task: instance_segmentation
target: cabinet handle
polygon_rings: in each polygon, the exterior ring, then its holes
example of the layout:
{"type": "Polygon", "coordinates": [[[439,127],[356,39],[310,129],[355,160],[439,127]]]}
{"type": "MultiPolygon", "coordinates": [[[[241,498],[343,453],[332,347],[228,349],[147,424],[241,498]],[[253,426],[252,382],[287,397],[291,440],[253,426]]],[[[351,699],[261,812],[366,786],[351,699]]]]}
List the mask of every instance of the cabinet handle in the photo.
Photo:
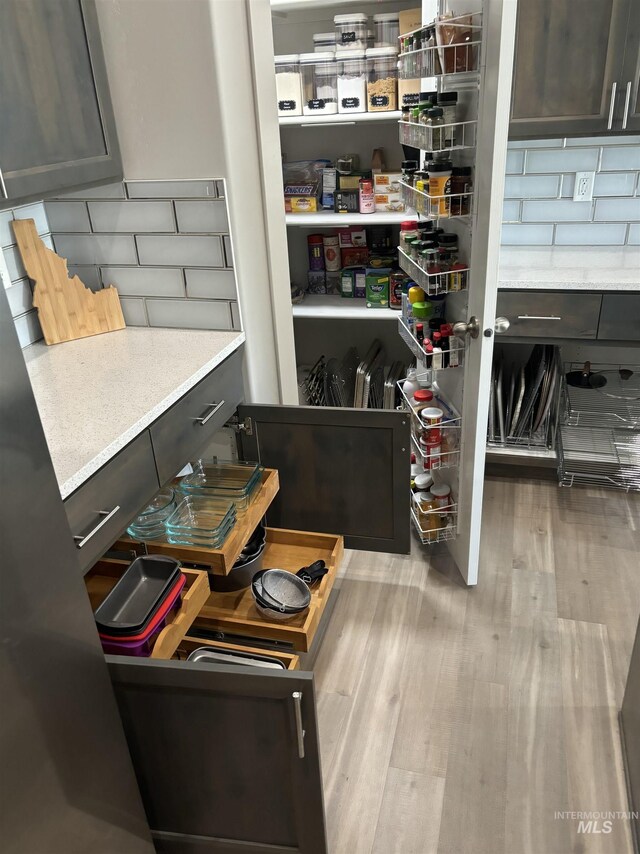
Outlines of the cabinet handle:
{"type": "Polygon", "coordinates": [[[555,321],[561,321],[563,317],[557,316],[533,316],[525,315],[523,316],[517,316],[517,320],[537,320],[548,321],[546,320],[555,321]]]}
{"type": "Polygon", "coordinates": [[[304,740],[305,732],[303,728],[302,717],[302,710],[301,706],[302,700],[302,692],[293,692],[292,697],[294,701],[294,706],[296,725],[298,749],[298,757],[303,760],[305,756],[304,740]]]}
{"type": "Polygon", "coordinates": [[[86,536],[78,535],[74,535],[73,539],[76,541],[77,548],[80,549],[85,546],[88,541],[102,528],[109,522],[120,509],[120,506],[116,506],[110,511],[103,511],[105,510],[97,511],[99,515],[104,517],[86,536]]]}
{"type": "Polygon", "coordinates": [[[209,413],[205,416],[198,417],[193,419],[195,421],[201,426],[206,425],[209,420],[216,414],[225,403],[223,399],[218,403],[212,403],[208,405],[213,407],[209,413]]]}
{"type": "Polygon", "coordinates": [[[608,130],[611,130],[613,122],[613,118],[614,112],[616,95],[617,87],[617,82],[613,82],[611,89],[610,105],[609,112],[607,127],[608,130]]]}
{"type": "Polygon", "coordinates": [[[622,124],[622,129],[625,130],[627,126],[629,110],[630,102],[632,81],[627,82],[625,100],[623,119],[622,124]]]}
{"type": "Polygon", "coordinates": [[[2,192],[4,198],[7,199],[9,198],[4,178],[1,167],[0,170],[0,188],[2,192]]]}

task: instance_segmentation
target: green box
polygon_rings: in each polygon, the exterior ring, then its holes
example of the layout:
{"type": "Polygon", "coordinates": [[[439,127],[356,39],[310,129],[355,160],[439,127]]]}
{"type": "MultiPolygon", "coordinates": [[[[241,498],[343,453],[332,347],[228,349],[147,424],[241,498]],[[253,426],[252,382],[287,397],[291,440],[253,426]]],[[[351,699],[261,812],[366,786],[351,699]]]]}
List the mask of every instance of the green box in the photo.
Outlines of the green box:
{"type": "Polygon", "coordinates": [[[367,268],[366,275],[366,304],[368,308],[389,308],[390,269],[383,269],[367,268]]]}

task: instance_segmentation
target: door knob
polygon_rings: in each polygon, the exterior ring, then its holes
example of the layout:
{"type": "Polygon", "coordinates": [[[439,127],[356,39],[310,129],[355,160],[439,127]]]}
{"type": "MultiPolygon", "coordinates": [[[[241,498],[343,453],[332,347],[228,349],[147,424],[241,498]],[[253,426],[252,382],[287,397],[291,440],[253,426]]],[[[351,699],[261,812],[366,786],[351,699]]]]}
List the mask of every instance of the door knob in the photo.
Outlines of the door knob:
{"type": "Polygon", "coordinates": [[[473,315],[468,322],[461,321],[454,324],[453,329],[454,335],[461,337],[468,334],[470,337],[474,339],[478,337],[480,329],[478,319],[473,315]]]}
{"type": "Polygon", "coordinates": [[[495,318],[494,330],[496,334],[504,334],[510,327],[510,322],[508,318],[501,316],[495,318]]]}

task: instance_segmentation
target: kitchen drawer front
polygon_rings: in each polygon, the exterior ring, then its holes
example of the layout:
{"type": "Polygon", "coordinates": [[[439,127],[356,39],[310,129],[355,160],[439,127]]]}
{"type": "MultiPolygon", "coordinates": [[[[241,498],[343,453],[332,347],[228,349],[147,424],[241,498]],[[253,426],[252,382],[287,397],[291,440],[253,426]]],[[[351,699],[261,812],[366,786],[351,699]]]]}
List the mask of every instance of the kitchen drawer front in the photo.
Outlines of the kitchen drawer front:
{"type": "Polygon", "coordinates": [[[602,299],[602,307],[598,329],[598,339],[609,340],[640,341],[640,294],[603,294],[602,299]]]}
{"type": "Polygon", "coordinates": [[[150,435],[146,431],[126,447],[102,469],[65,500],[64,504],[71,531],[74,538],[83,570],[89,568],[98,558],[104,554],[134,516],[155,494],[159,487],[150,435]]]}
{"type": "Polygon", "coordinates": [[[190,460],[195,458],[202,448],[233,414],[242,399],[242,348],[233,354],[192,389],[157,421],[150,430],[160,483],[164,486],[190,460]]]}
{"type": "Polygon", "coordinates": [[[601,294],[528,291],[498,291],[496,316],[506,316],[511,324],[506,335],[515,337],[596,339],[601,302],[601,294]]]}

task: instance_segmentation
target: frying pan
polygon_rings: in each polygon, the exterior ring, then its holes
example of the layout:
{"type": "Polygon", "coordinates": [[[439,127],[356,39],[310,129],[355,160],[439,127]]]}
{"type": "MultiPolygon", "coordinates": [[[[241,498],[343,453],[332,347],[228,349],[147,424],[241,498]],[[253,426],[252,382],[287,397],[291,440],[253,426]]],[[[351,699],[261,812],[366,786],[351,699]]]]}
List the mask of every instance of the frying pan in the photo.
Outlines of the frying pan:
{"type": "Polygon", "coordinates": [[[566,378],[568,385],[580,388],[590,388],[597,389],[602,387],[607,384],[607,379],[601,374],[591,373],[591,361],[585,361],[582,371],[578,370],[567,373],[566,378]]]}

